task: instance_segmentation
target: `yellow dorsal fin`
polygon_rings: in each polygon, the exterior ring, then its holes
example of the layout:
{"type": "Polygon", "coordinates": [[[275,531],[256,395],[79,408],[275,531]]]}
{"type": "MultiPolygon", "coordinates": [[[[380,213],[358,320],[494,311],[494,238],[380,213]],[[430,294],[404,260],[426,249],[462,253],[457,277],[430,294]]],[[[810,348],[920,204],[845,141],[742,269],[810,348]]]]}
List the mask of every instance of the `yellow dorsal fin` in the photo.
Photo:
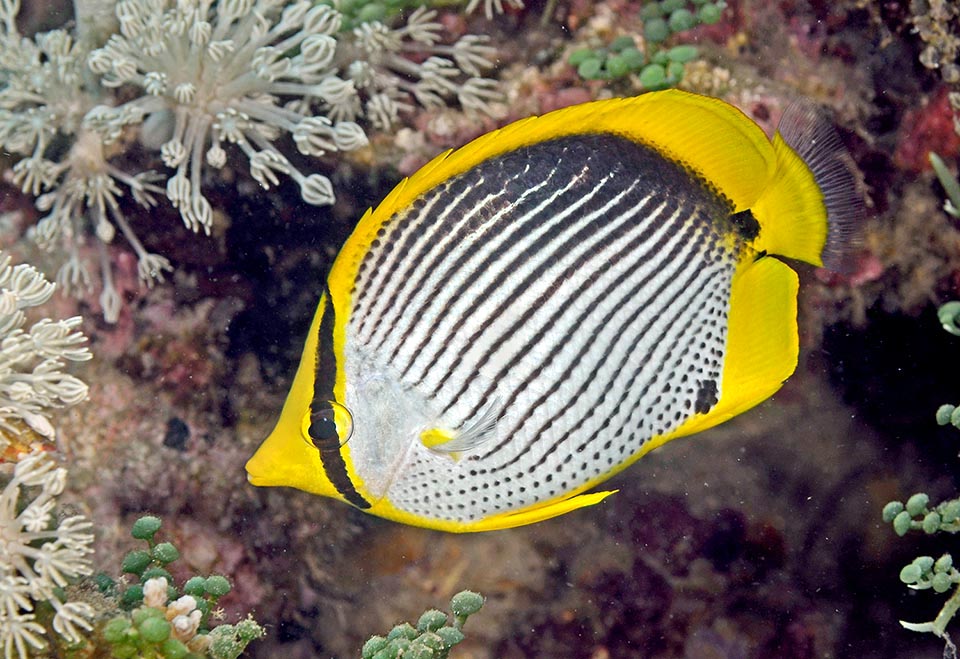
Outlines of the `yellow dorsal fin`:
{"type": "Polygon", "coordinates": [[[648,146],[688,168],[732,202],[737,212],[751,208],[776,172],[777,158],[772,145],[761,129],[738,109],[720,100],[677,90],[666,90],[629,98],[607,99],[564,108],[541,116],[524,119],[479,137],[461,148],[442,153],[395,188],[377,207],[363,216],[335,262],[329,281],[337,311],[347,311],[345,296],[336,294],[342,290],[349,291],[363,257],[382,226],[426,191],[488,159],[534,144],[564,136],[601,133],[615,134],[648,146]]]}

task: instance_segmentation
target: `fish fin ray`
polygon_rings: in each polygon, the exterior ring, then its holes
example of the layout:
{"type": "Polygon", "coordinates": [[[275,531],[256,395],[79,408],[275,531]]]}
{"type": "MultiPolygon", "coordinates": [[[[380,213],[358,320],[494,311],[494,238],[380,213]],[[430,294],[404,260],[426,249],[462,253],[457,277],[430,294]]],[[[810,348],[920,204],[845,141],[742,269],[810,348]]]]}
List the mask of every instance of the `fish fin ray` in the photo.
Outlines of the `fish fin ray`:
{"type": "Polygon", "coordinates": [[[459,431],[451,432],[438,429],[430,429],[421,435],[424,445],[432,450],[445,453],[464,453],[483,445],[496,437],[497,424],[499,419],[502,407],[497,396],[487,403],[483,409],[459,431]]]}
{"type": "Polygon", "coordinates": [[[821,254],[824,266],[836,271],[849,271],[851,265],[846,257],[859,241],[864,212],[863,197],[855,174],[856,169],[833,124],[820,107],[807,100],[801,99],[787,107],[780,122],[778,133],[783,139],[800,157],[811,171],[822,193],[827,215],[828,227],[827,239],[821,254]]]}
{"type": "Polygon", "coordinates": [[[850,265],[845,258],[857,242],[863,214],[862,196],[854,174],[855,168],[832,123],[818,106],[806,101],[796,101],[786,109],[772,144],[777,158],[777,169],[768,186],[753,208],[762,226],[758,240],[753,243],[756,249],[840,271],[850,270],[850,265]]]}

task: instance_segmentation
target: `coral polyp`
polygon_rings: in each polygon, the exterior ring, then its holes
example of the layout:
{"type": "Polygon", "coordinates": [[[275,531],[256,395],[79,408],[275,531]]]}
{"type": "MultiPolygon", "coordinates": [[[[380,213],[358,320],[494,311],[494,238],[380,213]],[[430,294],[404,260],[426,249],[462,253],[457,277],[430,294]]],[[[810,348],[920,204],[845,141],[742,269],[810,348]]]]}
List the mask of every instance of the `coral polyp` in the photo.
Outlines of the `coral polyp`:
{"type": "Polygon", "coordinates": [[[37,208],[45,214],[33,232],[40,245],[67,255],[56,279],[67,292],[85,293],[94,287],[86,244],[93,238],[100,275],[100,304],[107,322],[116,322],[122,305],[108,248],[118,230],[136,255],[139,280],[149,288],[174,268],[166,257],[150,252],[135,232],[122,203],[125,195],[147,210],[165,196],[190,230],[211,234],[215,208],[203,190],[208,173],[246,163],[249,174],[264,190],[277,186],[285,176],[297,183],[303,201],[320,207],[335,202],[331,178],[315,170],[320,158],[331,159],[369,144],[364,122],[377,131],[394,128],[402,112],[456,102],[469,112],[487,112],[500,95],[493,80],[482,77],[481,70],[492,66],[495,51],[482,36],[466,35],[447,45],[434,11],[419,7],[397,24],[353,17],[348,28],[342,13],[329,4],[272,0],[120,0],[113,10],[119,29],[94,48],[98,34],[73,34],[61,28],[25,39],[16,26],[20,0],[0,3],[0,147],[21,158],[13,165],[12,182],[37,199],[37,208]],[[136,141],[158,152],[167,174],[147,169],[133,173],[114,163],[136,141]],[[287,137],[301,156],[297,163],[284,152],[287,137]]]}

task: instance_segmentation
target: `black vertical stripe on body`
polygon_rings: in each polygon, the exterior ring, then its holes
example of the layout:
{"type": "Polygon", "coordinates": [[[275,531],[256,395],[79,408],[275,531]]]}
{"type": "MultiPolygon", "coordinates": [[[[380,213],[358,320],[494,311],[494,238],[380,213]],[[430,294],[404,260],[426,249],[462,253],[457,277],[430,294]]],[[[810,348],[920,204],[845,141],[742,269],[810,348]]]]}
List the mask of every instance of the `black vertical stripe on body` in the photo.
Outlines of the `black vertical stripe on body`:
{"type": "MultiPolygon", "coordinates": [[[[466,343],[468,346],[479,339],[482,334],[488,331],[495,320],[506,312],[519,297],[518,292],[522,293],[535,283],[551,267],[578,244],[589,240],[601,229],[608,229],[608,225],[598,226],[600,223],[584,224],[563,239],[561,232],[574,227],[573,223],[557,228],[551,228],[530,243],[508,263],[503,264],[493,277],[478,294],[473,294],[471,302],[453,323],[428,363],[419,369],[420,375],[415,380],[415,386],[420,386],[427,375],[448,352],[453,344],[452,339],[466,324],[466,319],[476,315],[481,305],[487,301],[498,288],[504,294],[507,281],[519,268],[519,263],[531,261],[538,264],[519,283],[515,283],[505,295],[505,301],[486,315],[466,343]]],[[[433,398],[461,363],[463,354],[451,356],[444,364],[446,370],[433,387],[424,393],[433,398]]],[[[428,331],[427,336],[433,336],[439,323],[439,318],[428,331]]],[[[552,283],[554,291],[558,283],[555,278],[552,283]]],[[[469,287],[472,282],[465,282],[464,288],[469,287]]]]}
{"type": "MultiPolygon", "coordinates": [[[[537,199],[538,204],[522,218],[516,218],[503,212],[500,225],[486,226],[487,234],[493,234],[499,242],[493,249],[487,252],[475,266],[470,267],[468,262],[453,262],[442,276],[438,274],[432,283],[435,292],[427,297],[427,303],[419,307],[412,307],[406,310],[414,319],[401,332],[388,360],[392,362],[408,340],[412,340],[416,330],[422,328],[421,321],[430,316],[428,312],[451,301],[457,302],[475,282],[473,278],[479,273],[492,270],[494,265],[515,245],[515,240],[538,231],[544,222],[541,213],[547,214],[553,206],[561,206],[556,211],[559,215],[565,210],[560,203],[564,200],[563,194],[574,186],[575,181],[569,181],[562,187],[560,195],[553,199],[537,199]],[[463,270],[473,275],[464,277],[460,285],[450,293],[440,296],[439,290],[450,286],[450,279],[455,278],[463,270]]],[[[439,340],[438,327],[448,317],[444,314],[437,312],[432,314],[434,319],[430,326],[416,333],[422,335],[419,345],[411,351],[413,357],[401,371],[401,377],[405,376],[417,358],[425,356],[424,349],[429,342],[439,340]]],[[[549,234],[557,229],[551,226],[544,230],[549,234]]]]}
{"type": "MultiPolygon", "coordinates": [[[[606,274],[618,259],[625,258],[650,240],[659,228],[648,221],[639,233],[618,252],[598,260],[593,253],[586,252],[563,271],[559,278],[572,278],[575,274],[579,275],[579,285],[569,294],[574,299],[588,294],[597,279],[606,274]],[[584,272],[588,263],[598,265],[596,269],[584,272]]],[[[561,305],[531,334],[514,351],[513,355],[491,378],[491,382],[497,382],[518,365],[522,358],[527,354],[553,329],[568,309],[561,305]]],[[[485,366],[505,342],[516,338],[523,327],[540,308],[545,300],[539,299],[526,307],[520,316],[490,344],[489,348],[481,355],[476,364],[477,370],[485,366]]],[[[662,215],[670,215],[674,218],[669,225],[680,225],[674,213],[675,207],[668,208],[668,202],[661,202],[660,206],[649,213],[648,217],[656,218],[662,215]]],[[[662,242],[654,242],[640,255],[634,255],[635,267],[628,272],[633,273],[637,267],[662,247],[662,242]]],[[[453,394],[441,414],[447,413],[467,389],[468,382],[465,378],[457,392],[453,394]]],[[[493,394],[495,388],[489,387],[481,396],[480,401],[471,409],[466,418],[474,416],[493,394]]],[[[586,321],[589,311],[585,310],[570,324],[570,328],[576,328],[586,321]]],[[[610,294],[613,288],[612,284],[597,296],[602,298],[610,294]]],[[[571,339],[569,332],[556,343],[562,345],[571,339]]],[[[468,339],[469,344],[479,338],[475,333],[468,339]]],[[[623,219],[628,222],[633,218],[624,214],[623,219]]],[[[646,206],[640,206],[636,210],[641,210],[646,206]]]]}
{"type": "Polygon", "coordinates": [[[347,472],[346,465],[340,450],[340,442],[330,401],[336,401],[334,390],[337,374],[336,354],[334,348],[335,311],[329,288],[324,298],[326,302],[318,331],[317,351],[314,378],[314,392],[310,407],[311,422],[308,431],[314,445],[318,449],[325,474],[331,483],[346,501],[362,509],[370,508],[371,504],[357,492],[347,472]]]}
{"type": "MultiPolygon", "coordinates": [[[[455,222],[468,222],[470,214],[464,210],[477,206],[477,200],[486,200],[503,193],[492,194],[482,186],[483,181],[481,177],[463,193],[442,207],[435,217],[430,212],[444,196],[445,188],[416,202],[406,211],[387,225],[388,234],[377,256],[377,265],[382,265],[391,246],[397,244],[397,253],[391,266],[386,269],[375,267],[369,276],[370,280],[363,283],[354,307],[361,308],[367,293],[375,291],[376,297],[366,313],[361,317],[358,332],[363,333],[369,319],[375,320],[367,335],[358,334],[369,343],[380,328],[380,323],[398,308],[403,309],[408,304],[410,295],[422,286],[422,280],[416,284],[411,282],[410,270],[424,263],[431,249],[438,247],[432,238],[450,216],[455,217],[453,229],[459,226],[455,222]],[[377,311],[377,305],[385,302],[385,306],[381,311],[377,311]],[[390,285],[397,291],[391,294],[390,285]],[[406,269],[402,272],[397,272],[401,267],[406,269]]],[[[423,270],[428,275],[443,251],[436,250],[432,257],[432,263],[423,270]]],[[[373,255],[374,251],[368,251],[365,261],[373,255]]]]}
{"type": "Polygon", "coordinates": [[[322,298],[324,306],[318,331],[317,342],[317,352],[315,356],[314,379],[314,391],[312,408],[319,403],[335,400],[334,390],[336,385],[337,367],[334,343],[335,311],[329,287],[327,287],[322,298]]]}
{"type": "MultiPolygon", "coordinates": [[[[600,434],[620,411],[627,398],[633,396],[636,400],[631,412],[639,407],[642,401],[658,381],[656,370],[644,390],[634,391],[633,387],[644,369],[649,365],[651,353],[640,355],[640,360],[623,387],[616,387],[620,392],[619,397],[601,427],[576,448],[578,452],[583,450],[600,436],[600,434]]],[[[530,468],[539,467],[577,431],[585,425],[595,414],[609,394],[614,390],[614,380],[609,380],[587,413],[555,440],[530,468]]],[[[684,309],[677,307],[674,315],[665,323],[664,328],[652,343],[660,345],[665,344],[667,333],[684,309]]],[[[679,341],[693,325],[697,319],[689,315],[677,335],[668,352],[677,347],[679,341]]],[[[541,436],[565,411],[561,411],[552,416],[535,431],[535,436],[541,436]]],[[[625,355],[634,354],[641,335],[624,351],[625,355]]],[[[681,291],[700,276],[702,271],[695,271],[681,291]]],[[[627,364],[624,358],[613,371],[618,374],[627,364]]],[[[708,408],[694,410],[700,414],[709,411],[708,408]]],[[[638,314],[634,312],[629,322],[635,321],[638,314]]],[[[648,331],[652,324],[652,320],[644,329],[648,331]]],[[[609,350],[605,355],[604,360],[611,355],[609,350]]],[[[585,394],[585,387],[578,394],[585,394]]],[[[676,303],[676,297],[669,302],[676,303]]],[[[596,370],[590,376],[596,376],[596,370]]],[[[669,303],[666,308],[671,308],[669,303]]]]}
{"type": "MultiPolygon", "coordinates": [[[[634,334],[634,346],[643,338],[660,316],[652,316],[640,330],[628,330],[648,306],[663,310],[669,309],[671,301],[675,303],[676,294],[667,301],[658,300],[672,284],[676,283],[676,276],[661,283],[650,296],[644,300],[647,304],[640,305],[621,323],[615,335],[634,334]]],[[[513,436],[532,419],[537,408],[554,395],[571,372],[573,366],[580,363],[593,344],[585,340],[570,363],[571,367],[542,393],[513,427],[505,432],[506,438],[513,436]]],[[[502,469],[520,460],[535,444],[541,433],[553,423],[567,408],[559,405],[561,411],[553,415],[535,431],[530,433],[531,442],[526,445],[507,462],[497,468],[502,469]]],[[[612,354],[608,348],[592,367],[576,391],[570,398],[574,400],[583,395],[595,381],[596,376],[612,354]]],[[[621,297],[625,300],[633,299],[656,276],[652,272],[621,297]]],[[[694,261],[681,265],[681,272],[693,270],[684,280],[681,291],[695,279],[699,272],[694,261]]],[[[607,327],[622,305],[617,304],[612,306],[603,319],[596,323],[595,327],[607,327]]],[[[526,379],[511,395],[512,403],[521,391],[532,383],[536,376],[526,379]]],[[[688,247],[678,240],[667,262],[674,262],[682,247],[688,247]]],[[[625,350],[618,366],[614,368],[614,372],[620,371],[631,354],[630,350],[625,350]]],[[[704,227],[697,227],[694,248],[704,240],[704,227]]],[[[484,458],[501,448],[506,439],[482,456],[484,458]]],[[[557,352],[562,343],[558,342],[552,352],[557,352]]]]}

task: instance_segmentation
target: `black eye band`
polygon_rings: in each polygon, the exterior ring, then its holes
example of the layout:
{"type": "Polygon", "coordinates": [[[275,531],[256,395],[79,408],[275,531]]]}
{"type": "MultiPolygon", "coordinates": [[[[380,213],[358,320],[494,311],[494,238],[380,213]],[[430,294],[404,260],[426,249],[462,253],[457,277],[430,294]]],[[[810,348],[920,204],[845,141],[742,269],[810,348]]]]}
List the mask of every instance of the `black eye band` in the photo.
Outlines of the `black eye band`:
{"type": "Polygon", "coordinates": [[[348,473],[340,448],[342,443],[338,432],[334,407],[335,403],[334,388],[336,381],[337,367],[333,336],[335,324],[335,312],[330,291],[326,289],[325,306],[318,333],[317,356],[314,385],[314,395],[310,407],[310,424],[308,432],[319,452],[324,471],[328,479],[346,501],[362,509],[370,508],[371,504],[358,493],[348,473]]]}

